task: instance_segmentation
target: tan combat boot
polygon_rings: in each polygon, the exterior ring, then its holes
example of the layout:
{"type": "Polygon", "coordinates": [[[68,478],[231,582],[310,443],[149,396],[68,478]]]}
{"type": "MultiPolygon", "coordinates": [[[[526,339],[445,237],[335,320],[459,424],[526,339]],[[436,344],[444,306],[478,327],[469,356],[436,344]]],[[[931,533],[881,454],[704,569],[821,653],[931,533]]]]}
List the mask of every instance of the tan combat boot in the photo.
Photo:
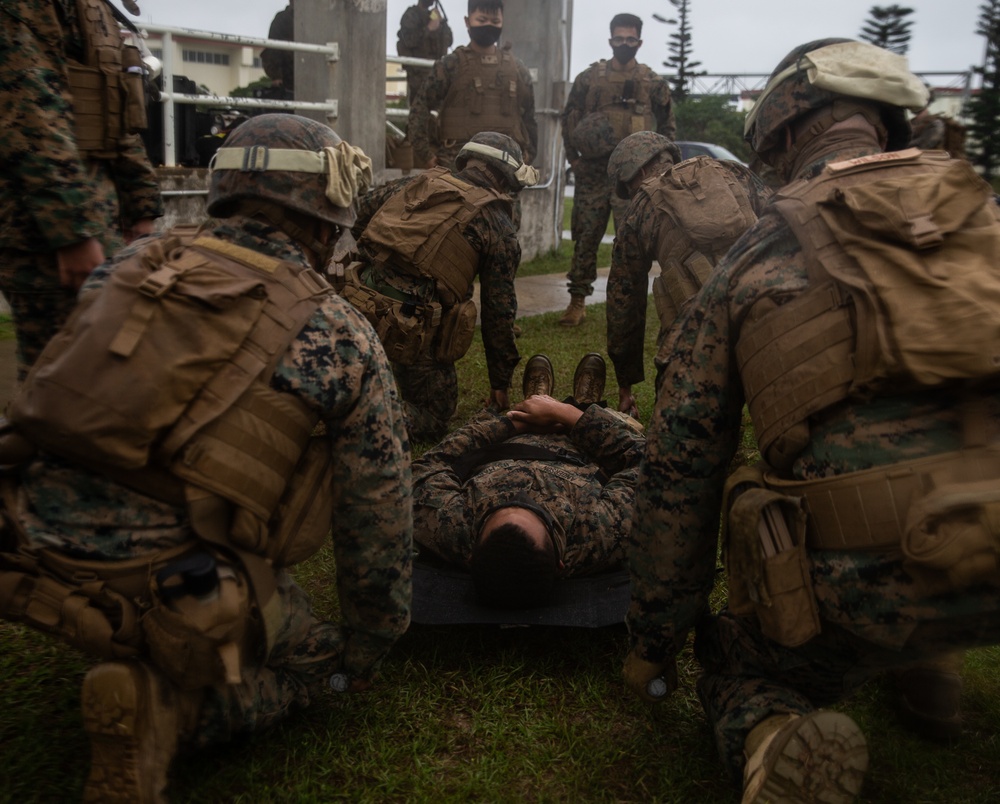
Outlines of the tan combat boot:
{"type": "Polygon", "coordinates": [[[182,726],[191,727],[196,720],[201,700],[201,692],[180,693],[153,668],[138,661],[104,662],[92,668],[84,679],[81,698],[84,726],[91,738],[92,760],[83,798],[84,802],[157,804],[167,801],[165,794],[170,764],[176,751],[182,726]]]}
{"type": "Polygon", "coordinates": [[[533,395],[552,395],[554,388],[554,374],[553,367],[548,357],[542,354],[536,354],[527,361],[522,381],[523,399],[533,395]]]}
{"type": "Polygon", "coordinates": [[[598,403],[602,400],[606,381],[606,363],[599,353],[589,353],[582,358],[577,367],[574,374],[573,397],[578,405],[588,405],[598,403]]]}
{"type": "Polygon", "coordinates": [[[579,326],[585,320],[585,296],[571,295],[571,300],[569,305],[559,321],[560,326],[573,327],[579,326]]]}
{"type": "Polygon", "coordinates": [[[803,716],[788,714],[772,716],[756,726],[746,738],[743,804],[847,804],[855,800],[861,789],[869,760],[865,738],[856,724],[846,715],[832,711],[820,710],[803,716]]]}

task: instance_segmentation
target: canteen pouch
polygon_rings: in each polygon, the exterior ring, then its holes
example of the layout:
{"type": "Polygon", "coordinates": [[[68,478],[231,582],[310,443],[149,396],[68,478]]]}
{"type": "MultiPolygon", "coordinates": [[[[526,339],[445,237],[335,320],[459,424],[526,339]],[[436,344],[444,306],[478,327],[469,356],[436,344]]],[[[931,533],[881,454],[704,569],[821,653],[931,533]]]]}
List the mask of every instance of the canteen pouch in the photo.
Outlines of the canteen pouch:
{"type": "Polygon", "coordinates": [[[969,483],[944,484],[931,490],[911,504],[907,516],[906,528],[901,545],[906,569],[930,588],[957,592],[976,584],[987,583],[1000,587],[1000,487],[995,479],[969,483]]]}
{"type": "Polygon", "coordinates": [[[765,636],[786,647],[794,647],[804,644],[820,633],[821,628],[816,600],[813,591],[805,545],[807,517],[799,498],[786,496],[762,487],[763,478],[756,467],[744,467],[728,479],[725,493],[729,508],[727,524],[725,560],[730,583],[730,607],[735,614],[745,616],[755,612],[765,636]]]}
{"type": "Polygon", "coordinates": [[[151,660],[181,689],[190,690],[211,686],[240,683],[242,663],[250,618],[250,593],[246,582],[231,564],[217,563],[211,553],[199,552],[172,563],[158,571],[151,580],[149,589],[153,605],[142,621],[151,660]]]}
{"type": "Polygon", "coordinates": [[[470,299],[451,306],[442,316],[441,325],[438,331],[435,352],[435,359],[439,362],[452,363],[463,357],[471,346],[473,340],[478,312],[475,303],[470,299]]]}

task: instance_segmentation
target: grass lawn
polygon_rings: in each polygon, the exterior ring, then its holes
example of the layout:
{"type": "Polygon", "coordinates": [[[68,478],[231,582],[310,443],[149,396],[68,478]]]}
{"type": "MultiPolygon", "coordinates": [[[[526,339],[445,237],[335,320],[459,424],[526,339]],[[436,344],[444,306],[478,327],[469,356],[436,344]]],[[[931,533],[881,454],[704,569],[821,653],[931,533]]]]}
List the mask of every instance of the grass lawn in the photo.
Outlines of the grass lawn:
{"type": "MultiPolygon", "coordinates": [[[[628,639],[623,628],[583,629],[413,626],[392,653],[375,688],[359,696],[340,696],[326,691],[308,711],[296,714],[275,730],[177,759],[171,799],[178,802],[522,802],[738,802],[736,790],[722,774],[708,726],[693,689],[698,670],[688,649],[681,656],[681,689],[665,703],[651,708],[625,692],[619,674],[628,639]]],[[[89,661],[54,640],[16,626],[0,623],[0,802],[78,801],[90,760],[78,706],[79,685],[89,661]]],[[[992,802],[1000,800],[1000,649],[970,652],[966,665],[964,701],[967,720],[965,735],[953,746],[939,747],[915,739],[895,723],[889,685],[871,684],[844,707],[867,733],[873,763],[862,799],[868,802],[992,802]]],[[[581,328],[568,330],[557,327],[558,313],[521,320],[524,333],[518,344],[524,359],[537,350],[551,355],[557,371],[557,395],[568,392],[577,359],[588,350],[605,353],[603,306],[594,305],[581,328]]],[[[294,571],[322,617],[337,617],[332,550],[327,549],[294,571]]],[[[459,365],[462,394],[459,420],[476,410],[489,392],[482,346],[479,340],[459,365]]],[[[653,402],[651,377],[637,387],[642,417],[648,418],[653,402]]],[[[647,366],[652,374],[652,314],[647,329],[647,366]]],[[[721,582],[713,604],[722,604],[721,582]]]]}

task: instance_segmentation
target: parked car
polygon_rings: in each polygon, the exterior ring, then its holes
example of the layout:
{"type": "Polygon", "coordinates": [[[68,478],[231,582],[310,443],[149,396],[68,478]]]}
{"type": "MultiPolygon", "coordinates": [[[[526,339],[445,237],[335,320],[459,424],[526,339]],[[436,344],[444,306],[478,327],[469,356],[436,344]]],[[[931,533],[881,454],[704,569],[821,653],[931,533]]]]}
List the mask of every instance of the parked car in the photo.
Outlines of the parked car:
{"type": "Polygon", "coordinates": [[[677,141],[675,144],[680,148],[683,159],[688,159],[697,156],[705,155],[715,158],[733,161],[746,165],[744,161],[724,147],[716,144],[700,142],[684,141],[677,141]]]}

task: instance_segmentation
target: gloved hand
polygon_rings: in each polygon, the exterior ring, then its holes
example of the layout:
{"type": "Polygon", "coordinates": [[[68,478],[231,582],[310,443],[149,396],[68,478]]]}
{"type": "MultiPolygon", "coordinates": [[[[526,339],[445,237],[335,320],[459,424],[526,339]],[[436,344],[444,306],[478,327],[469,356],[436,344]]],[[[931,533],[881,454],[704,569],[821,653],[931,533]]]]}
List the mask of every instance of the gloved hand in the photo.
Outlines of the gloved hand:
{"type": "Polygon", "coordinates": [[[651,662],[642,658],[633,650],[626,658],[623,668],[623,675],[626,685],[642,699],[651,703],[656,703],[666,699],[677,687],[677,675],[676,662],[672,660],[669,664],[651,662]]]}

